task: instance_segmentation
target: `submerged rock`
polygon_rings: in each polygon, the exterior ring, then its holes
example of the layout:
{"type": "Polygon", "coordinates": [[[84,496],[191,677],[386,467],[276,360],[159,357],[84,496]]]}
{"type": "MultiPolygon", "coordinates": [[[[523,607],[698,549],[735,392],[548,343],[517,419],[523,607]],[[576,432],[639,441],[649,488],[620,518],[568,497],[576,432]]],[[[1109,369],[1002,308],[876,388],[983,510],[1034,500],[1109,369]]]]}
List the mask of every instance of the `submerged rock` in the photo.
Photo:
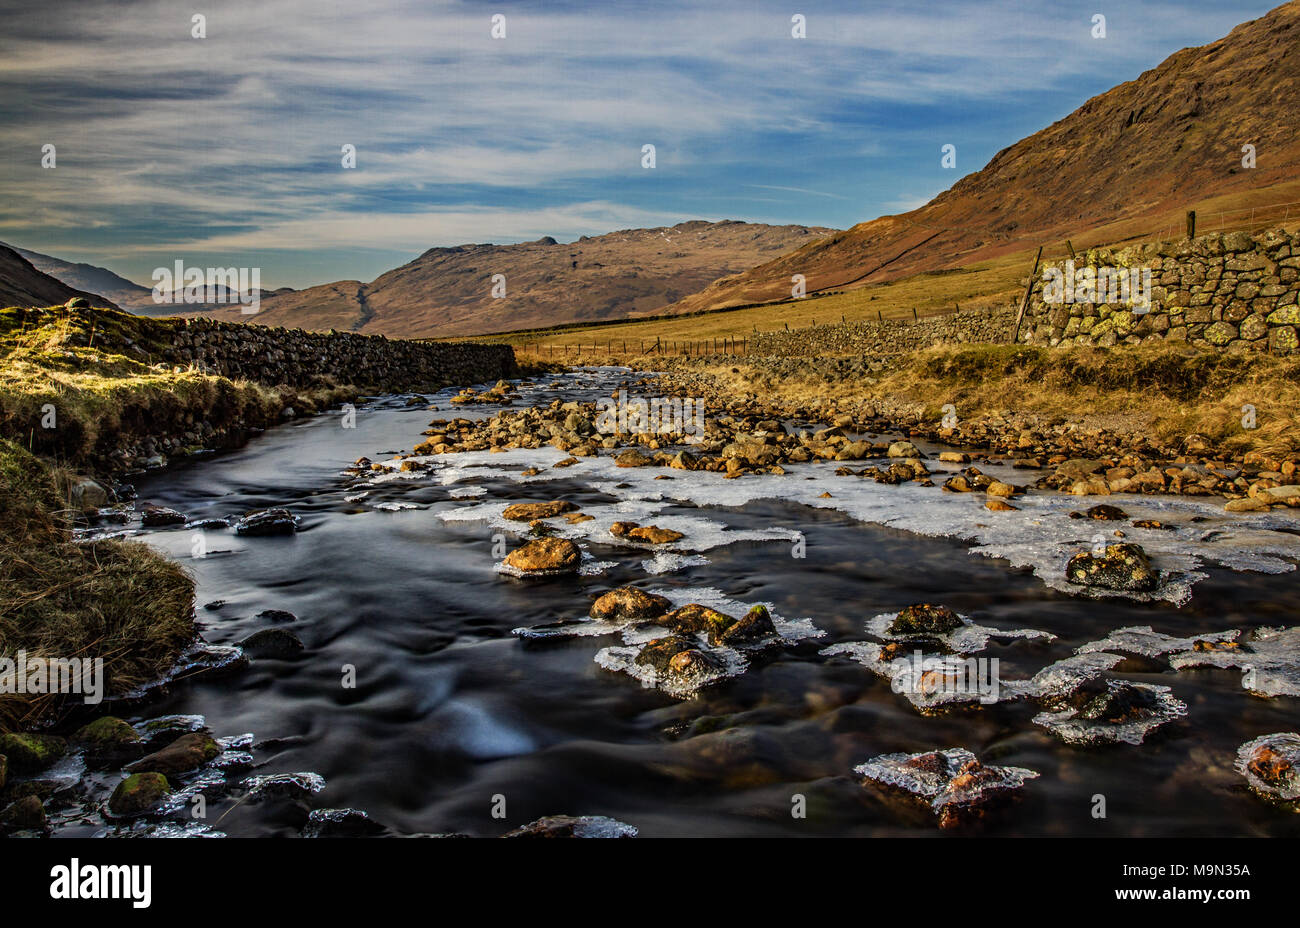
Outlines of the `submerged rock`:
{"type": "Polygon", "coordinates": [[[257,631],[238,642],[239,647],[252,656],[257,657],[280,659],[289,659],[295,657],[304,650],[303,642],[294,634],[286,630],[278,628],[269,628],[257,631]]]}
{"type": "Polygon", "coordinates": [[[1265,735],[1243,744],[1238,750],[1235,768],[1247,781],[1253,790],[1268,798],[1289,801],[1300,800],[1300,734],[1284,732],[1265,735]]]}
{"type": "Polygon", "coordinates": [[[303,838],[331,838],[366,837],[382,834],[386,829],[363,811],[354,809],[316,809],[309,814],[308,821],[302,831],[303,838]]]}
{"type": "Polygon", "coordinates": [[[908,755],[903,753],[881,755],[855,768],[855,772],[871,782],[906,793],[926,802],[937,816],[940,827],[946,829],[972,824],[985,818],[995,800],[1006,800],[1027,781],[1040,776],[1036,771],[1018,767],[985,766],[970,751],[959,748],[908,755]]]}
{"type": "Polygon", "coordinates": [[[646,592],[634,587],[622,587],[605,593],[594,602],[589,613],[591,618],[606,621],[631,620],[647,620],[656,618],[667,612],[671,606],[671,601],[660,595],[646,592]]]}
{"type": "Polygon", "coordinates": [[[183,514],[176,510],[150,504],[143,507],[142,514],[142,523],[144,527],[160,527],[187,523],[187,517],[183,514]]]}
{"type": "Polygon", "coordinates": [[[240,518],[235,524],[235,531],[240,535],[256,537],[283,535],[290,535],[298,530],[298,519],[287,509],[279,508],[253,511],[240,518]]]}
{"type": "Polygon", "coordinates": [[[1186,715],[1187,706],[1172,696],[1170,687],[1095,678],[1083,682],[1069,693],[1048,701],[1060,710],[1041,713],[1034,718],[1034,722],[1047,728],[1065,742],[1084,745],[1120,742],[1140,745],[1147,735],[1163,724],[1186,715]]]}
{"type": "Polygon", "coordinates": [[[159,772],[142,772],[130,775],[119,783],[109,800],[108,805],[110,812],[119,817],[133,817],[153,812],[172,791],[166,776],[159,772]]]}
{"type": "Polygon", "coordinates": [[[325,788],[325,779],[315,772],[298,772],[247,777],[240,785],[248,791],[248,799],[253,800],[272,798],[294,800],[304,800],[325,788]]]}
{"type": "Polygon", "coordinates": [[[581,563],[581,550],[572,540],[552,537],[545,537],[530,541],[506,555],[504,564],[525,575],[540,575],[576,572],[581,563]]]}
{"type": "Polygon", "coordinates": [[[1157,576],[1141,546],[1133,543],[1107,544],[1104,555],[1098,555],[1091,552],[1080,552],[1071,557],[1066,567],[1066,580],[1073,584],[1127,592],[1147,592],[1156,588],[1157,576]]]}
{"type": "Polygon", "coordinates": [[[637,828],[604,816],[574,816],[560,815],[543,817],[503,835],[504,838],[628,838],[637,836],[637,828]]]}

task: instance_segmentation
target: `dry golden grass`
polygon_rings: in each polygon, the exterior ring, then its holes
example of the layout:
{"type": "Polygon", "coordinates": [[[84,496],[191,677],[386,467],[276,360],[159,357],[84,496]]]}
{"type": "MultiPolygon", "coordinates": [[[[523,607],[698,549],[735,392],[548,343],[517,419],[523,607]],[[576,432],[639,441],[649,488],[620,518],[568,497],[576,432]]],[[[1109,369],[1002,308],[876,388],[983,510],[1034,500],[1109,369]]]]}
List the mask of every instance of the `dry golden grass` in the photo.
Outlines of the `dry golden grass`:
{"type": "Polygon", "coordinates": [[[821,368],[811,367],[802,375],[778,377],[740,361],[708,367],[726,392],[759,394],[801,404],[832,398],[841,405],[879,400],[924,411],[926,418],[942,419],[942,405],[951,403],[965,420],[1012,413],[1038,416],[1046,424],[1068,423],[1142,433],[1170,445],[1191,433],[1203,434],[1225,450],[1241,453],[1253,451],[1272,457],[1289,457],[1300,451],[1300,358],[1238,353],[1201,352],[1180,345],[1142,346],[1120,350],[1096,348],[1052,349],[1024,345],[938,346],[897,358],[873,383],[859,378],[827,384],[821,368]],[[1243,405],[1255,407],[1255,429],[1243,427],[1243,405]]]}

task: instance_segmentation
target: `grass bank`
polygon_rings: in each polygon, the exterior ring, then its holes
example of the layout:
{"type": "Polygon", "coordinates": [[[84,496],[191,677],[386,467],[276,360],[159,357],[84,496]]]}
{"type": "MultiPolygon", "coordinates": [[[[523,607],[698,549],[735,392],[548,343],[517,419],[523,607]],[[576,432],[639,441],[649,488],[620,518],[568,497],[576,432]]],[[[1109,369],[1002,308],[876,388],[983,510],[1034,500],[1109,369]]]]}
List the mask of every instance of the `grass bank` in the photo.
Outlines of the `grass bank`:
{"type": "Polygon", "coordinates": [[[1171,447],[1190,434],[1202,434],[1221,450],[1237,457],[1253,452],[1270,457],[1291,457],[1300,451],[1300,359],[1245,353],[1202,352],[1185,346],[1163,345],[1117,349],[1085,348],[1067,349],[1003,345],[937,346],[889,359],[879,371],[870,371],[824,359],[731,359],[720,363],[692,362],[689,369],[708,373],[725,393],[751,393],[797,404],[831,401],[842,408],[861,403],[909,409],[939,423],[949,403],[960,420],[997,419],[1011,414],[1035,416],[1047,426],[1067,423],[1145,435],[1171,447]],[[1243,424],[1252,408],[1254,428],[1243,424]]]}
{"type": "MultiPolygon", "coordinates": [[[[181,568],[142,544],[117,541],[77,542],[72,535],[79,494],[72,492],[85,474],[104,475],[163,449],[170,455],[236,443],[249,429],[276,424],[287,406],[304,415],[356,396],[352,388],[331,385],[307,392],[263,385],[155,363],[168,337],[168,323],[116,313],[83,314],[58,308],[39,310],[0,309],[0,657],[102,659],[107,694],[121,694],[163,674],[195,635],[192,580],[181,568]]],[[[35,727],[58,719],[67,705],[49,694],[0,694],[0,731],[35,727]]]]}

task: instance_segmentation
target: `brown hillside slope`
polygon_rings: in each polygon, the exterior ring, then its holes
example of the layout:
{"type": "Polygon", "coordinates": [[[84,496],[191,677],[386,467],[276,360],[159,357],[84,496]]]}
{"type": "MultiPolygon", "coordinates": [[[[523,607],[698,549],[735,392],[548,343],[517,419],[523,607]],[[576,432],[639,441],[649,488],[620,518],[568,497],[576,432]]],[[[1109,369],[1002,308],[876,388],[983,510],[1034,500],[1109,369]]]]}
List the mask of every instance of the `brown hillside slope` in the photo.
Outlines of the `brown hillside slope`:
{"type": "Polygon", "coordinates": [[[663,228],[624,230],[563,245],[550,238],[514,245],[469,245],[434,249],[370,282],[342,281],[263,299],[259,314],[237,318],[238,308],[201,313],[235,321],[323,330],[333,328],[402,337],[436,337],[501,331],[572,322],[591,321],[656,312],[724,275],[744,270],[834,231],[823,228],[753,224],[733,221],[714,222],[694,221],[663,228]],[[506,296],[500,299],[492,297],[492,276],[505,274],[506,296]]]}
{"type": "Polygon", "coordinates": [[[38,270],[28,261],[11,248],[0,245],[0,306],[38,306],[43,307],[63,303],[74,297],[84,297],[95,307],[118,308],[115,304],[96,294],[77,290],[38,270]]]}
{"type": "MultiPolygon", "coordinates": [[[[805,274],[808,291],[851,288],[930,270],[966,265],[1116,222],[1159,217],[1217,195],[1260,191],[1300,176],[1300,148],[1295,107],[1300,95],[1300,2],[1291,2],[1239,27],[1215,43],[1174,53],[1161,65],[1090,100],[1067,117],[998,153],[983,170],[969,175],[920,209],[867,222],[711,286],[679,302],[671,310],[685,312],[789,298],[792,274],[805,274]],[[1242,145],[1256,145],[1257,168],[1242,169],[1242,145]]],[[[1294,199],[1294,189],[1279,189],[1276,196],[1294,199]]]]}

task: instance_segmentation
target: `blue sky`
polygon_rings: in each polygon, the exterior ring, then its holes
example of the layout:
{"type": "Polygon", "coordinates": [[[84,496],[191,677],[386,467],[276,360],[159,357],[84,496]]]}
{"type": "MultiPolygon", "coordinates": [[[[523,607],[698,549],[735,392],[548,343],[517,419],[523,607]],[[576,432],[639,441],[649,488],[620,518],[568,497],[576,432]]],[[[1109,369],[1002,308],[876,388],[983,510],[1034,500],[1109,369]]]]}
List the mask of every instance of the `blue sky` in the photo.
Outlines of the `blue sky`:
{"type": "Polygon", "coordinates": [[[1089,97],[1140,74],[1183,46],[1205,44],[1277,4],[1252,0],[1106,3],[1009,0],[646,3],[233,0],[63,2],[0,2],[0,240],[67,259],[101,264],[148,285],[151,270],[179,259],[193,265],[261,267],[264,286],[301,286],[341,279],[368,280],[435,245],[560,239],[698,218],[845,226],[919,205],[1014,142],[1073,111],[1089,97]],[[957,170],[940,167],[942,145],[957,146],[957,170]],[[206,15],[207,39],[191,38],[191,15],[206,15]],[[340,166],[342,145],[356,145],[357,169],[340,166]],[[44,144],[56,145],[57,168],[40,167],[44,144]],[[656,145],[656,168],[642,168],[642,145],[656,145]],[[807,38],[791,37],[793,15],[806,16],[807,38]],[[491,37],[493,14],[505,15],[505,39],[491,37]],[[1097,13],[1106,16],[1106,38],[1091,36],[1097,13]]]}

